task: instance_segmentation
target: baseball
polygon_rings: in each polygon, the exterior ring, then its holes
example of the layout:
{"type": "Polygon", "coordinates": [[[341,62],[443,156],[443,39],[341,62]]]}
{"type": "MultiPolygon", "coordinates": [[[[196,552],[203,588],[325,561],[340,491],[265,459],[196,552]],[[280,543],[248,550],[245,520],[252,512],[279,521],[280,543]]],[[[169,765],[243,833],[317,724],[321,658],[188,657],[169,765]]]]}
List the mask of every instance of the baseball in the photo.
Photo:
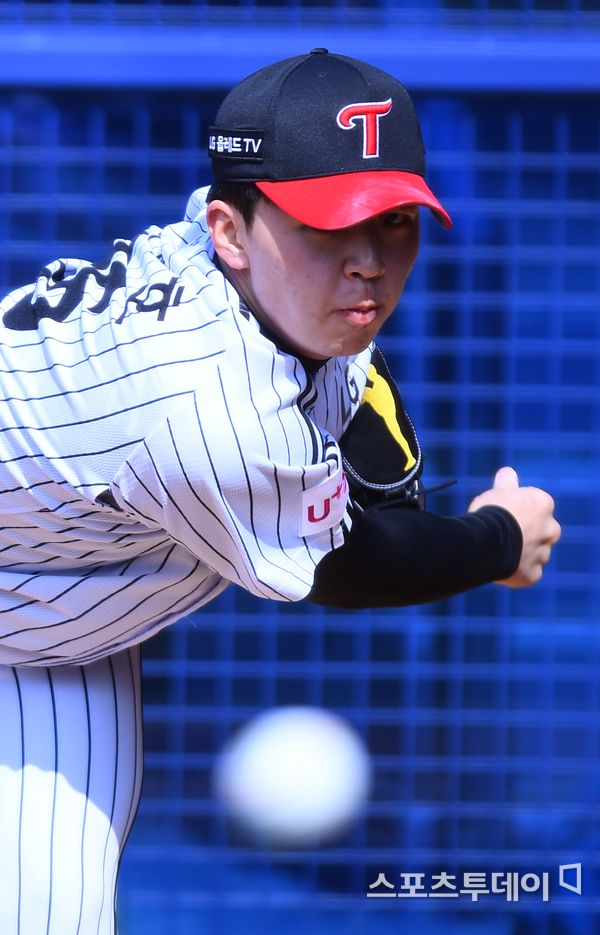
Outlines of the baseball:
{"type": "Polygon", "coordinates": [[[352,727],[340,717],[319,708],[307,707],[286,707],[263,712],[244,726],[233,736],[217,759],[215,771],[215,788],[229,815],[261,844],[297,848],[325,843],[358,817],[367,799],[370,783],[370,760],[364,744],[352,727]]]}

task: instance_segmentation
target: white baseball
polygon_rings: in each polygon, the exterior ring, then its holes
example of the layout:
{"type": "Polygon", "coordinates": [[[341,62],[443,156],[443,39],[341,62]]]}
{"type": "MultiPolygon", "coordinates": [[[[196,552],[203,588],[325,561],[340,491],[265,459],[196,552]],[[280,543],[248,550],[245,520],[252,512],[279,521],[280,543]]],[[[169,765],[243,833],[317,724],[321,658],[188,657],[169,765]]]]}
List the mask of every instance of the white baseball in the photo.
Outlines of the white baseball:
{"type": "Polygon", "coordinates": [[[354,729],[343,719],[320,708],[308,707],[285,707],[270,710],[254,718],[233,736],[217,759],[215,771],[215,789],[231,817],[262,842],[279,846],[300,847],[322,843],[342,830],[358,816],[367,799],[370,785],[370,760],[364,744],[354,729]]]}

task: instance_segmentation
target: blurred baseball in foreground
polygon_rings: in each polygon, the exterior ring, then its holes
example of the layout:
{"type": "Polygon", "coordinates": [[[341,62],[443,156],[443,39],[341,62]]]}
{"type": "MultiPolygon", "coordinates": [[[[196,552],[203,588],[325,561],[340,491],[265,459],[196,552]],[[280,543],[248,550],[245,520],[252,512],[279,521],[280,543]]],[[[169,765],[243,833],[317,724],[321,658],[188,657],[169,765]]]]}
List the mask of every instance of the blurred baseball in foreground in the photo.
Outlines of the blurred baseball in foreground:
{"type": "Polygon", "coordinates": [[[215,787],[230,816],[261,843],[294,848],[323,843],[342,830],[359,815],[368,795],[370,782],[370,763],[367,751],[355,730],[338,716],[318,708],[308,707],[287,707],[270,710],[254,718],[233,736],[217,760],[215,771],[215,787]]]}

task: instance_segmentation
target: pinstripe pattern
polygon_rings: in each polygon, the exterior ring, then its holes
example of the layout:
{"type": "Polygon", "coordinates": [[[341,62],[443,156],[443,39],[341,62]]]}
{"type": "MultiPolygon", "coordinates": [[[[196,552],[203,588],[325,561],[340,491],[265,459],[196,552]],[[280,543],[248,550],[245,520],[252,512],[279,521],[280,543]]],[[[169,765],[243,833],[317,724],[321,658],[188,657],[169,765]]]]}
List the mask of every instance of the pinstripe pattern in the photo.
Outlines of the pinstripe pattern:
{"type": "Polygon", "coordinates": [[[90,661],[133,644],[214,598],[231,581],[267,599],[298,600],[310,591],[316,563],[342,539],[340,526],[299,537],[300,494],[337,473],[341,461],[337,442],[354,411],[365,384],[370,350],[352,359],[336,359],[312,373],[265,335],[215,266],[204,219],[204,190],[193,194],[185,221],[163,229],[150,228],[131,243],[118,241],[102,268],[77,260],[58,260],[44,269],[35,284],[10,294],[1,304],[0,384],[4,401],[0,437],[0,663],[44,665],[90,661]]]}
{"type": "Polygon", "coordinates": [[[4,403],[0,429],[0,929],[3,935],[112,935],[115,931],[115,890],[120,857],[136,811],[141,782],[140,656],[134,644],[212,599],[232,581],[267,599],[298,600],[310,590],[317,561],[343,539],[340,523],[302,538],[299,532],[303,494],[339,475],[341,458],[337,442],[354,411],[365,384],[370,350],[356,359],[331,361],[313,373],[264,334],[213,263],[200,193],[193,196],[187,220],[166,229],[151,228],[131,243],[118,242],[102,269],[78,260],[59,260],[45,268],[34,285],[11,294],[1,305],[0,385],[4,403]]]}
{"type": "Polygon", "coordinates": [[[142,748],[139,655],[135,648],[86,666],[14,669],[0,666],[0,709],[2,713],[0,749],[0,931],[6,935],[110,935],[115,932],[115,891],[119,860],[136,811],[140,792],[142,748]]]}

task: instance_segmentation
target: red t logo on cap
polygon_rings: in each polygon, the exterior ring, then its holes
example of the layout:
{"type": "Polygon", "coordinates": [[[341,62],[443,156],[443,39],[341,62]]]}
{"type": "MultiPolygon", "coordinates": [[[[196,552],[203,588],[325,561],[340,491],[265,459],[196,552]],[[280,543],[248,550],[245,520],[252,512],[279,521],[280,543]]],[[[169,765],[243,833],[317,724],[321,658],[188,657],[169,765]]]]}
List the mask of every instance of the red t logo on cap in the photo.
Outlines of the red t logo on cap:
{"type": "Polygon", "coordinates": [[[343,129],[352,129],[358,120],[363,121],[363,158],[371,158],[379,156],[379,118],[389,114],[392,108],[392,99],[381,102],[369,102],[349,104],[340,109],[337,115],[337,124],[343,129]]]}

